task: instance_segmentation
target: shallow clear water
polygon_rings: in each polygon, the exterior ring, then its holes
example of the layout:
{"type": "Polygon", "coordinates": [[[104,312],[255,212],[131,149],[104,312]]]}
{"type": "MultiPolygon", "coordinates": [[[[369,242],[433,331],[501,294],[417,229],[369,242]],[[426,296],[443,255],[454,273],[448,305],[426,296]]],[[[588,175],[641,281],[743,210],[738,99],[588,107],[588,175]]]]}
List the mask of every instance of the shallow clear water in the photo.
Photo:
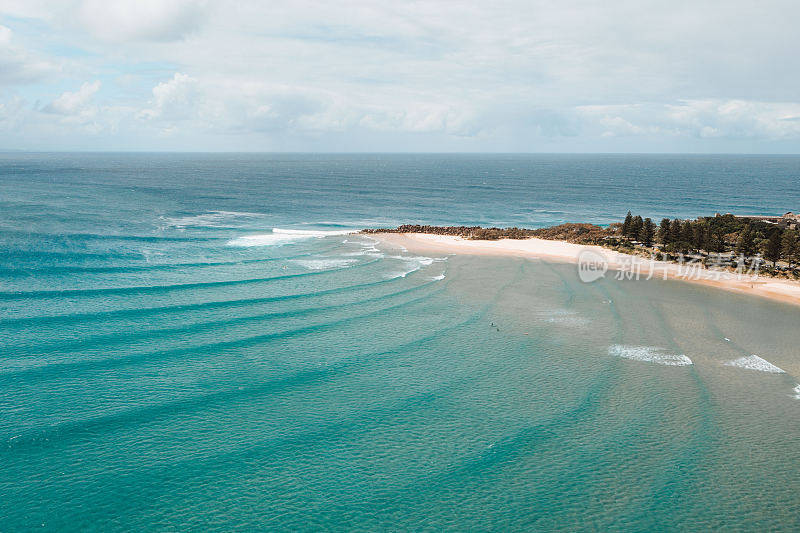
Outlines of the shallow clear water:
{"type": "Polygon", "coordinates": [[[579,281],[573,266],[506,258],[436,256],[386,249],[367,237],[341,234],[347,228],[408,222],[537,226],[566,221],[612,222],[631,209],[649,216],[693,216],[721,211],[772,213],[799,208],[800,157],[559,156],[81,155],[4,155],[0,161],[0,342],[0,513],[2,530],[325,529],[407,530],[412,529],[797,529],[800,523],[799,445],[800,309],[674,281],[579,281]],[[774,372],[753,354],[785,372],[774,372]]]}

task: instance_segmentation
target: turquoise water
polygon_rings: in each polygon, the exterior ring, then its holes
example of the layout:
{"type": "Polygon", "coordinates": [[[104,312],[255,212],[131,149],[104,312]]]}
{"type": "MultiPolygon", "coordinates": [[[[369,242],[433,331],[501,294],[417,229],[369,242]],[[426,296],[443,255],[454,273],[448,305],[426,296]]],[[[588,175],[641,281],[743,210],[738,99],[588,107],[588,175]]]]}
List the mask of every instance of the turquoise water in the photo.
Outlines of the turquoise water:
{"type": "Polygon", "coordinates": [[[673,281],[579,281],[573,266],[515,259],[421,254],[389,248],[345,230],[365,226],[414,222],[541,226],[566,221],[612,222],[629,209],[651,216],[692,216],[720,211],[771,213],[800,208],[800,157],[667,156],[421,156],[5,154],[0,160],[0,341],[0,530],[424,530],[576,530],[797,530],[800,525],[800,399],[799,308],[673,281]]]}

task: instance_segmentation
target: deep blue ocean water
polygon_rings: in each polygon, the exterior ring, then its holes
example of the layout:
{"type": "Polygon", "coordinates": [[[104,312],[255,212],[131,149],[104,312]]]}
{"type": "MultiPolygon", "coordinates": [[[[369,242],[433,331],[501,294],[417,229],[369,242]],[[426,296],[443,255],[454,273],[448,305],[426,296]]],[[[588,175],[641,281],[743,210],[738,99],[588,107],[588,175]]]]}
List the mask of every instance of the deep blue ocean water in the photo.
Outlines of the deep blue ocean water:
{"type": "Polygon", "coordinates": [[[800,212],[800,156],[498,155],[0,154],[0,530],[310,530],[759,529],[796,530],[800,525],[800,450],[798,309],[676,282],[580,284],[572,267],[513,259],[421,255],[385,247],[348,229],[414,223],[540,227],[565,222],[615,223],[629,211],[652,217],[800,212]],[[780,375],[725,364],[756,353],[786,371],[780,375]],[[676,367],[668,363],[684,353],[695,364],[676,367]]]}

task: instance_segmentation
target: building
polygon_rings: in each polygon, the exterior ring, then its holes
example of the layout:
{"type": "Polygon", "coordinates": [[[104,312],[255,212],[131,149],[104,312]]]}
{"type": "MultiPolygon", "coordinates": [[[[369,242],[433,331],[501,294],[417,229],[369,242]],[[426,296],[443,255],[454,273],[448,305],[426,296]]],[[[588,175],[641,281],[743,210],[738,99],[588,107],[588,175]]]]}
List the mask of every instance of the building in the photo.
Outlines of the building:
{"type": "Polygon", "coordinates": [[[792,212],[788,212],[782,216],[782,226],[787,227],[791,229],[798,229],[800,226],[800,214],[795,214],[792,212]]]}
{"type": "Polygon", "coordinates": [[[737,218],[758,220],[777,225],[782,228],[796,229],[800,228],[800,214],[795,214],[790,211],[781,216],[766,216],[744,215],[733,215],[737,218]]]}

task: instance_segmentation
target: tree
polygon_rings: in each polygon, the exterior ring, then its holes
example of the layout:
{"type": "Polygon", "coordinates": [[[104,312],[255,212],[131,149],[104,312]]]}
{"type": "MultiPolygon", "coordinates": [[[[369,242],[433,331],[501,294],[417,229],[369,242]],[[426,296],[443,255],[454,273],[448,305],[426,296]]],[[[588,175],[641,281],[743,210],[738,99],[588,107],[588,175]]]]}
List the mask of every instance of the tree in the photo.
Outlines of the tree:
{"type": "Polygon", "coordinates": [[[703,250],[707,249],[707,244],[708,240],[707,232],[708,228],[706,223],[699,220],[692,224],[692,244],[694,248],[699,250],[703,250]]]}
{"type": "Polygon", "coordinates": [[[783,232],[782,243],[782,256],[788,261],[791,268],[800,254],[800,241],[798,241],[798,233],[794,230],[788,229],[783,232]]]}
{"type": "Polygon", "coordinates": [[[667,251],[676,251],[682,253],[686,253],[690,246],[691,239],[686,239],[684,233],[684,229],[687,224],[690,224],[690,221],[684,221],[677,219],[673,219],[670,224],[670,243],[667,247],[667,251]]]}
{"type": "Polygon", "coordinates": [[[764,256],[767,260],[772,261],[773,267],[775,267],[777,262],[781,257],[782,247],[782,232],[779,228],[775,228],[770,234],[769,237],[764,244],[764,248],[763,252],[764,256]]]}
{"type": "Polygon", "coordinates": [[[726,244],[724,231],[720,228],[716,228],[710,231],[709,240],[708,246],[710,251],[718,253],[725,251],[726,244]]]}
{"type": "Polygon", "coordinates": [[[670,231],[671,243],[676,243],[682,240],[682,223],[679,219],[675,219],[671,221],[670,231]]]}
{"type": "Polygon", "coordinates": [[[623,237],[629,237],[631,230],[631,225],[633,220],[633,216],[629,210],[622,225],[622,233],[623,237]]]}
{"type": "Polygon", "coordinates": [[[681,240],[691,246],[693,242],[694,238],[694,223],[690,220],[685,220],[682,226],[681,240]]]}
{"type": "Polygon", "coordinates": [[[641,216],[638,215],[633,218],[630,229],[630,237],[634,239],[638,239],[641,233],[643,225],[643,220],[641,216]]]}
{"type": "Polygon", "coordinates": [[[640,232],[639,239],[645,247],[651,247],[653,243],[653,239],[655,234],[655,226],[651,218],[645,218],[643,222],[641,231],[640,232]]]}
{"type": "Polygon", "coordinates": [[[670,219],[668,218],[663,218],[660,223],[658,231],[658,238],[662,244],[666,245],[665,246],[671,242],[670,219]]]}
{"type": "Polygon", "coordinates": [[[750,223],[739,233],[739,235],[735,249],[735,254],[749,257],[753,255],[755,247],[753,232],[750,223]]]}

